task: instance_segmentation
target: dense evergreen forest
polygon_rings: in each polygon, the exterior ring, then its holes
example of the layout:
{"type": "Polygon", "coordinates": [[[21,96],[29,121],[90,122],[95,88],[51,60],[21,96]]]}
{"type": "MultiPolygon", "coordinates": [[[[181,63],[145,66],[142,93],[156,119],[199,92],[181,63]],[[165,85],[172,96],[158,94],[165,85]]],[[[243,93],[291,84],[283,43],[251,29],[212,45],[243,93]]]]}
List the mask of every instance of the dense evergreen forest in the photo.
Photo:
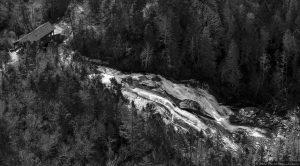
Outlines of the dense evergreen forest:
{"type": "Polygon", "coordinates": [[[282,0],[276,1],[254,0],[211,0],[207,1],[195,0],[171,0],[107,1],[89,0],[90,11],[81,23],[83,27],[77,31],[78,38],[85,42],[74,43],[74,48],[76,48],[84,55],[109,61],[111,65],[125,71],[133,71],[157,73],[178,80],[195,79],[207,85],[228,104],[259,105],[269,107],[275,105],[285,105],[294,107],[299,101],[299,81],[300,5],[297,0],[282,0]],[[98,33],[85,25],[93,25],[102,30],[98,33]]]}
{"type": "Polygon", "coordinates": [[[140,0],[120,1],[98,0],[61,0],[44,1],[40,0],[32,1],[3,1],[1,5],[1,29],[5,30],[2,34],[2,48],[8,47],[6,38],[19,36],[30,31],[45,21],[55,22],[64,17],[72,22],[75,38],[72,44],[73,48],[79,51],[82,55],[93,58],[108,61],[112,67],[116,67],[124,71],[147,72],[160,74],[176,80],[184,80],[195,79],[208,86],[225,102],[234,105],[244,104],[249,105],[256,105],[268,107],[276,105],[285,105],[291,107],[295,107],[299,101],[299,61],[300,21],[299,2],[295,0],[264,1],[258,0],[212,0],[208,1],[194,0],[140,0]],[[82,4],[87,11],[79,19],[72,8],[76,3],[82,4]]]}
{"type": "Polygon", "coordinates": [[[294,161],[300,158],[299,120],[291,121],[284,119],[289,110],[299,110],[300,95],[300,3],[296,0],[276,0],[272,1],[262,0],[0,0],[0,166],[70,165],[83,166],[138,166],[142,165],[169,166],[236,166],[252,165],[256,161],[269,161],[268,156],[276,156],[278,160],[294,161]],[[82,57],[99,60],[108,66],[124,72],[152,73],[161,75],[175,82],[191,81],[216,96],[221,102],[234,108],[253,107],[259,108],[262,116],[255,121],[247,116],[235,118],[248,124],[267,124],[271,133],[273,126],[280,126],[286,133],[286,140],[268,140],[264,146],[255,147],[256,140],[249,139],[241,130],[234,133],[232,140],[243,149],[236,152],[229,151],[224,148],[221,137],[209,137],[191,128],[189,132],[179,132],[171,125],[166,125],[161,115],[155,112],[155,106],[149,104],[141,111],[145,113],[140,115],[135,103],[125,99],[121,92],[121,85],[112,79],[112,87],[108,88],[96,77],[91,79],[88,75],[98,73],[96,66],[87,61],[81,61],[82,57]],[[67,66],[62,62],[59,52],[60,42],[52,42],[42,48],[36,43],[27,45],[18,53],[20,58],[16,64],[11,63],[9,51],[14,47],[13,43],[23,35],[30,32],[40,25],[48,21],[54,24],[61,22],[68,23],[71,28],[71,39],[63,48],[75,51],[75,58],[71,65],[67,66]],[[273,122],[262,119],[267,115],[273,122]]]}

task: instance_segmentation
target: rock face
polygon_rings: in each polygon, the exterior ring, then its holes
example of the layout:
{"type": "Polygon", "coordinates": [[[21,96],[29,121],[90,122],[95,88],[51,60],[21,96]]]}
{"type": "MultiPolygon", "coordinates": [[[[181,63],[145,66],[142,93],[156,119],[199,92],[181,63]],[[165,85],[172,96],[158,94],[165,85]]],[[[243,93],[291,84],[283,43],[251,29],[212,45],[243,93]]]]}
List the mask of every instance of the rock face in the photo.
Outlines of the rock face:
{"type": "Polygon", "coordinates": [[[256,116],[258,115],[256,114],[260,111],[259,110],[253,107],[245,107],[247,108],[240,109],[237,115],[230,117],[230,119],[231,123],[236,124],[250,125],[254,126],[257,121],[260,118],[256,116]]]}
{"type": "Polygon", "coordinates": [[[214,97],[205,90],[191,87],[191,86],[185,84],[175,83],[159,75],[134,73],[127,74],[107,67],[99,66],[98,69],[98,73],[90,75],[91,80],[99,75],[103,84],[110,88],[111,84],[111,79],[115,79],[121,86],[121,93],[123,94],[124,98],[131,102],[134,102],[135,106],[140,114],[145,114],[143,110],[148,104],[152,104],[155,109],[155,113],[161,114],[165,124],[174,126],[175,129],[179,132],[188,132],[191,130],[203,133],[208,138],[213,137],[217,137],[221,139],[222,144],[226,150],[234,151],[238,151],[241,147],[232,140],[230,135],[238,130],[246,133],[246,135],[253,137],[264,137],[263,132],[265,131],[250,127],[231,124],[228,119],[228,118],[233,112],[225,106],[220,105],[214,97]]]}
{"type": "Polygon", "coordinates": [[[179,108],[181,108],[182,109],[190,112],[200,116],[201,117],[207,118],[213,120],[215,120],[212,116],[204,111],[198,103],[192,100],[186,99],[182,101],[179,104],[179,108]]]}

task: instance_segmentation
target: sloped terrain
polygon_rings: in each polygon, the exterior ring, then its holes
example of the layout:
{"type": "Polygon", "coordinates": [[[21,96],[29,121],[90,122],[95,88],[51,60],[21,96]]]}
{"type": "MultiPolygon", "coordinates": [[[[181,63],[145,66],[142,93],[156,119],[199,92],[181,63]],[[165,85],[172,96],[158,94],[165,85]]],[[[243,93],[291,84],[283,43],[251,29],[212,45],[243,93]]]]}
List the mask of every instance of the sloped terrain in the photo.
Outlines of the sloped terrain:
{"type": "MultiPolygon", "coordinates": [[[[284,140],[288,141],[289,134],[285,131],[280,130],[279,124],[283,122],[283,119],[273,116],[268,116],[260,117],[256,116],[252,109],[248,112],[242,109],[236,114],[229,108],[218,103],[214,97],[205,90],[199,87],[190,86],[189,82],[181,83],[175,83],[159,75],[152,74],[130,73],[123,73],[117,70],[108,67],[96,65],[100,62],[85,58],[79,58],[85,62],[92,62],[91,66],[96,66],[94,73],[89,75],[89,79],[94,80],[100,80],[105,86],[113,91],[112,84],[119,84],[122,95],[125,99],[129,110],[137,108],[139,116],[146,117],[149,112],[145,112],[145,108],[149,105],[153,105],[155,112],[151,114],[159,113],[166,127],[168,126],[174,129],[178,134],[183,133],[186,135],[197,135],[201,133],[203,138],[216,140],[212,144],[218,144],[219,147],[236,157],[240,156],[250,150],[252,156],[260,155],[259,151],[268,151],[267,155],[263,152],[264,160],[272,159],[277,153],[278,147],[271,146],[279,141],[284,140]],[[272,122],[276,123],[271,132],[268,128],[272,122]],[[236,122],[233,125],[230,121],[236,122]],[[245,142],[242,140],[248,140],[245,142]]],[[[72,38],[68,24],[63,22],[55,25],[57,34],[65,35],[66,39],[58,48],[61,64],[68,66],[76,65],[76,61],[74,55],[75,52],[67,47],[68,43],[72,38]]],[[[18,61],[18,50],[11,53],[12,64],[18,61]]],[[[285,122],[285,126],[281,129],[287,129],[291,130],[291,123],[285,122]]],[[[249,163],[253,163],[256,160],[254,156],[249,163]]]]}
{"type": "Polygon", "coordinates": [[[124,74],[115,70],[105,67],[99,67],[98,70],[101,74],[102,78],[102,82],[108,86],[110,85],[110,79],[115,79],[118,83],[122,85],[122,92],[125,97],[131,101],[133,101],[139,110],[141,110],[149,103],[154,103],[157,107],[157,111],[162,114],[167,124],[171,123],[172,124],[180,129],[188,132],[191,127],[198,132],[202,131],[206,134],[214,135],[217,131],[221,132],[226,147],[235,151],[239,148],[234,142],[227,140],[231,140],[231,133],[240,130],[246,132],[247,135],[255,137],[265,137],[264,135],[265,131],[261,129],[242,126],[231,125],[228,117],[234,113],[227,107],[219,105],[215,98],[205,91],[199,88],[195,89],[187,85],[174,83],[160,76],[151,74],[146,75],[140,74],[124,74]],[[189,105],[182,106],[188,101],[193,102],[196,107],[189,105]]]}
{"type": "MultiPolygon", "coordinates": [[[[63,36],[64,41],[53,47],[47,48],[46,52],[30,48],[26,48],[10,52],[11,59],[7,68],[3,70],[7,78],[0,78],[8,81],[2,85],[16,91],[10,92],[6,91],[0,101],[3,122],[13,123],[10,127],[21,133],[26,132],[25,137],[19,140],[14,134],[11,141],[7,134],[2,137],[23,150],[15,156],[21,156],[20,162],[28,160],[29,165],[35,165],[42,164],[46,161],[53,165],[59,165],[58,160],[48,161],[45,156],[57,155],[62,164],[65,157],[69,160],[65,162],[72,166],[74,158],[79,158],[81,163],[89,162],[97,160],[101,160],[102,165],[169,165],[198,165],[202,163],[206,165],[252,165],[256,161],[297,160],[300,156],[300,149],[299,120],[296,115],[296,110],[288,112],[283,118],[254,107],[241,108],[234,113],[230,108],[219,103],[215,97],[199,86],[197,82],[170,80],[158,74],[136,73],[124,72],[105,66],[109,63],[100,60],[102,55],[101,49],[107,51],[111,62],[122,61],[123,67],[126,62],[121,59],[125,57],[130,58],[136,42],[123,43],[124,36],[116,35],[118,40],[106,38],[111,30],[103,25],[98,25],[88,19],[87,15],[96,13],[91,12],[88,1],[83,3],[73,4],[69,6],[70,17],[54,25],[54,34],[63,36]],[[45,113],[29,103],[40,104],[40,100],[50,105],[44,108],[51,110],[45,113]],[[29,119],[35,116],[40,118],[42,129],[33,127],[29,119]],[[27,73],[26,63],[29,58],[38,66],[33,66],[33,71],[27,73]],[[53,119],[58,127],[49,131],[44,129],[53,119]],[[26,119],[25,124],[14,125],[12,119],[26,119]],[[49,135],[49,139],[45,136],[34,134],[36,128],[49,135]],[[102,45],[101,36],[109,43],[110,49],[102,45]],[[83,51],[89,52],[88,57],[94,57],[100,59],[88,59],[83,51]],[[27,143],[30,139],[36,141],[38,145],[27,143]],[[83,72],[81,68],[96,69],[83,72]],[[8,76],[19,78],[14,81],[10,80],[8,76]],[[31,106],[39,111],[31,113],[31,106]],[[21,74],[27,76],[26,80],[22,80],[21,74]],[[32,139],[28,132],[37,137],[32,139]],[[46,119],[44,113],[51,118],[46,119]],[[23,145],[22,139],[28,144],[23,145]],[[18,126],[24,125],[24,129],[18,126]],[[77,67],[83,64],[84,67],[77,67]]],[[[142,51],[140,59],[144,70],[155,63],[150,40],[146,42],[146,46],[141,47],[144,43],[139,43],[136,49],[142,51]]],[[[169,56],[174,58],[164,67],[171,71],[176,71],[177,64],[176,48],[171,47],[173,43],[167,41],[160,51],[162,57],[165,47],[170,47],[169,56]]],[[[219,68],[226,68],[226,62],[238,66],[234,56],[238,56],[238,45],[232,39],[228,52],[229,58],[225,58],[225,65],[219,68]]],[[[240,80],[234,76],[241,74],[238,70],[233,72],[224,72],[222,78],[231,84],[237,87],[240,80]]],[[[205,27],[201,33],[201,49],[206,46],[212,49],[207,43],[212,44],[211,32],[205,27]]],[[[142,13],[146,21],[159,3],[148,3],[142,13]]],[[[205,49],[199,52],[206,52],[205,56],[210,57],[213,52],[205,49]]],[[[256,91],[265,86],[260,84],[253,84],[256,91]]],[[[169,37],[175,39],[177,34],[172,32],[169,37]]],[[[116,34],[124,31],[119,31],[116,24],[116,34]]],[[[190,38],[192,44],[197,39],[190,38]]],[[[199,50],[192,48],[193,54],[199,50]]],[[[250,13],[249,18],[255,17],[250,13]]],[[[195,71],[199,69],[197,63],[195,71]]],[[[135,14],[140,14],[138,9],[135,14]]],[[[159,17],[165,18],[163,14],[159,17]]],[[[128,60],[127,65],[132,62],[128,60]]],[[[162,24],[156,22],[152,24],[162,24]]],[[[130,26],[124,28],[128,30],[130,26]]]]}

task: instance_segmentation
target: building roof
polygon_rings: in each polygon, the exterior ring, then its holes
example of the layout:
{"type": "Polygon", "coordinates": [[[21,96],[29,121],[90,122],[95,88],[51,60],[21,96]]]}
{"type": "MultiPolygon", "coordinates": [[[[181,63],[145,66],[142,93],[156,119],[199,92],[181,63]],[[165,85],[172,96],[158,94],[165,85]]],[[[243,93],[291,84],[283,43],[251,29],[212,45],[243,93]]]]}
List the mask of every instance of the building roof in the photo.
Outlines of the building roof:
{"type": "Polygon", "coordinates": [[[31,32],[25,35],[15,42],[16,43],[21,43],[29,41],[30,42],[38,41],[39,40],[50,33],[54,31],[54,26],[51,25],[51,23],[47,22],[41,25],[31,32]]]}

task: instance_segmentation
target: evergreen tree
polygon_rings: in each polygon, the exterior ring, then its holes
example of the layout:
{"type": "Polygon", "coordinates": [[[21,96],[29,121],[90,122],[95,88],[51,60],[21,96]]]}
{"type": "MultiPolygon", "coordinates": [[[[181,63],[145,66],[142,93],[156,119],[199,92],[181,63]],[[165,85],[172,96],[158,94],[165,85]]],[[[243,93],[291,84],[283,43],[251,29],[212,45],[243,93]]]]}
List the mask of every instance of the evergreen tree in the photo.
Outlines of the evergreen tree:
{"type": "Polygon", "coordinates": [[[201,37],[200,54],[201,57],[198,60],[198,66],[200,63],[200,67],[201,75],[202,75],[207,78],[214,78],[216,69],[216,56],[213,50],[212,41],[208,27],[205,27],[203,30],[201,37]]]}
{"type": "Polygon", "coordinates": [[[291,31],[289,30],[287,30],[284,34],[283,39],[283,43],[285,51],[290,54],[295,54],[297,51],[297,45],[296,40],[291,31]]]}
{"type": "Polygon", "coordinates": [[[45,20],[51,20],[49,21],[54,22],[58,19],[64,16],[65,13],[68,7],[70,0],[47,0],[49,1],[44,1],[43,7],[44,15],[43,13],[44,19],[45,20]]]}
{"type": "Polygon", "coordinates": [[[0,29],[4,28],[9,20],[9,15],[8,4],[7,6],[8,2],[4,2],[6,1],[0,3],[0,29]]]}
{"type": "Polygon", "coordinates": [[[236,88],[239,86],[240,80],[242,76],[240,71],[239,68],[239,62],[238,64],[239,56],[239,52],[238,47],[234,40],[232,40],[230,45],[229,48],[228,53],[223,63],[221,70],[221,77],[223,82],[228,83],[234,88],[236,88]]]}
{"type": "Polygon", "coordinates": [[[153,49],[152,49],[150,44],[148,43],[146,43],[146,45],[142,53],[141,54],[141,60],[143,68],[148,69],[149,69],[153,60],[152,61],[153,55],[153,49]]]}
{"type": "Polygon", "coordinates": [[[291,64],[293,71],[293,78],[295,78],[297,73],[297,68],[299,56],[298,45],[296,40],[294,36],[290,30],[287,30],[284,35],[283,38],[283,43],[285,51],[285,54],[287,54],[287,61],[292,60],[292,64],[291,64]]]}

